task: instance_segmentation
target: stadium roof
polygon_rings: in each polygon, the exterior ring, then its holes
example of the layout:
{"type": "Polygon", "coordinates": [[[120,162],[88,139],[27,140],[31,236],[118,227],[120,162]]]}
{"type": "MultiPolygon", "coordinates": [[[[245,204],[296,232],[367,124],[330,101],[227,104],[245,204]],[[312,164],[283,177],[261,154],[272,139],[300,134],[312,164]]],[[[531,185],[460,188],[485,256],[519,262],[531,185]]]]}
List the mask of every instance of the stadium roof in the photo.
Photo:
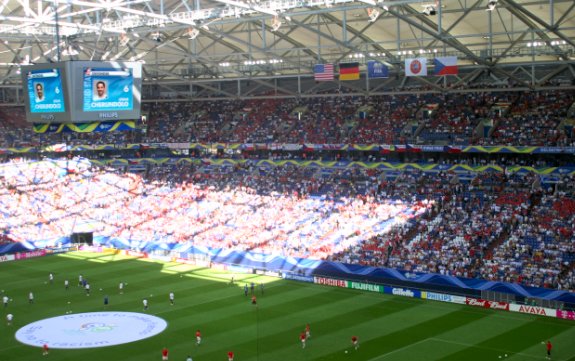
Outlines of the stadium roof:
{"type": "Polygon", "coordinates": [[[69,60],[121,60],[142,61],[148,95],[198,93],[227,96],[244,95],[253,82],[266,89],[286,95],[299,94],[318,86],[313,81],[313,64],[359,62],[363,74],[368,60],[378,60],[388,65],[392,79],[383,84],[395,83],[394,87],[411,82],[439,91],[447,86],[467,85],[475,82],[499,84],[509,82],[533,89],[552,80],[572,86],[575,71],[575,2],[571,0],[442,0],[432,1],[410,0],[147,0],[17,0],[2,0],[0,4],[0,54],[1,98],[11,97],[9,89],[20,88],[19,68],[21,64],[69,60]],[[437,77],[404,78],[405,58],[425,57],[430,60],[439,56],[457,56],[460,72],[448,79],[437,77]]]}

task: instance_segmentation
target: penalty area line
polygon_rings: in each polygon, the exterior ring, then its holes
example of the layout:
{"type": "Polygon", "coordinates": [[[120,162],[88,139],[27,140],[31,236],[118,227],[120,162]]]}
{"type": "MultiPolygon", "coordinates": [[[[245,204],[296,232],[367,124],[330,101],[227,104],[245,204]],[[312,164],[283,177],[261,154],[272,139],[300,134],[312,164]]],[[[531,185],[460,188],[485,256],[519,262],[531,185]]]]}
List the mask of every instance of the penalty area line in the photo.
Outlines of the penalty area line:
{"type": "MultiPolygon", "coordinates": [[[[403,351],[429,341],[434,342],[440,342],[452,344],[472,348],[476,348],[499,352],[503,354],[508,353],[509,357],[518,356],[525,358],[536,359],[540,360],[546,358],[543,356],[536,356],[528,354],[509,351],[496,348],[486,347],[473,344],[449,340],[438,338],[427,338],[414,343],[413,343],[378,356],[370,359],[367,361],[377,361],[382,360],[389,356],[403,351]]],[[[558,359],[554,358],[554,360],[559,361],[568,361],[563,359],[558,359]]]]}
{"type": "MultiPolygon", "coordinates": [[[[473,348],[477,348],[482,349],[499,352],[503,354],[508,353],[509,357],[516,356],[527,357],[533,359],[545,359],[545,356],[538,356],[517,352],[496,348],[481,346],[478,345],[455,341],[438,338],[430,338],[430,340],[457,345],[473,348]]],[[[553,360],[558,361],[565,361],[567,360],[553,358],[553,360]]]]}
{"type": "Polygon", "coordinates": [[[421,344],[434,339],[428,338],[427,338],[414,343],[413,343],[386,353],[370,359],[367,361],[374,361],[381,360],[388,356],[402,351],[420,344],[421,344]]]}

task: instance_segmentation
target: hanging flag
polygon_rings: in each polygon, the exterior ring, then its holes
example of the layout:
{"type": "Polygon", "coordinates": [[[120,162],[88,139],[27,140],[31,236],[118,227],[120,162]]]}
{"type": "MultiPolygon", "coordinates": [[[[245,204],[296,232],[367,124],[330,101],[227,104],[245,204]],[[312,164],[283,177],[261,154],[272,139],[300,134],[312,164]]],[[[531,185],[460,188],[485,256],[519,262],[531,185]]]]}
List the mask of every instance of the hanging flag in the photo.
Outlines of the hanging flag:
{"type": "Polygon", "coordinates": [[[359,67],[359,63],[355,62],[353,63],[340,63],[339,66],[340,71],[339,80],[341,81],[356,80],[360,79],[359,67]]]}
{"type": "Polygon", "coordinates": [[[422,152],[422,148],[415,146],[411,144],[406,144],[406,151],[408,152],[417,153],[422,152]]]}
{"type": "Polygon", "coordinates": [[[389,76],[389,71],[388,67],[384,64],[378,61],[368,61],[367,66],[368,64],[368,78],[388,78],[389,76]]]}
{"type": "Polygon", "coordinates": [[[458,73],[457,56],[450,56],[448,57],[438,57],[434,59],[435,73],[436,76],[453,75],[457,75],[458,73]]]}
{"type": "Polygon", "coordinates": [[[334,65],[332,64],[316,64],[313,69],[314,71],[314,77],[315,81],[330,81],[334,80],[334,65]]]}
{"type": "Polygon", "coordinates": [[[406,58],[405,61],[405,76],[427,76],[427,58],[406,58]]]}
{"type": "Polygon", "coordinates": [[[444,152],[451,153],[460,153],[462,152],[462,148],[457,146],[444,146],[443,149],[444,152]]]}

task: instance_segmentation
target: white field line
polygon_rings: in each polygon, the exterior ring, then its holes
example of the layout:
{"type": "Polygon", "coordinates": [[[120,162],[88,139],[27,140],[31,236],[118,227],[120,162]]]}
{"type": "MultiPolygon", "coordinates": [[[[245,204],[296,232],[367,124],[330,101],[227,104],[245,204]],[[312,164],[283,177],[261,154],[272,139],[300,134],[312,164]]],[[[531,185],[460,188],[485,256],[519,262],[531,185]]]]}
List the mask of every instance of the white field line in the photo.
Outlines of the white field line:
{"type": "Polygon", "coordinates": [[[388,356],[393,354],[404,350],[410,348],[428,341],[432,340],[431,338],[427,338],[419,341],[412,344],[407,345],[403,347],[389,352],[368,360],[369,361],[374,361],[383,359],[388,356]]]}
{"type": "MultiPolygon", "coordinates": [[[[454,341],[438,338],[427,338],[414,343],[392,351],[378,356],[374,358],[369,359],[368,361],[375,361],[382,360],[391,355],[405,350],[418,345],[429,341],[436,342],[450,343],[451,344],[468,347],[472,347],[494,351],[501,352],[503,356],[503,354],[507,353],[511,356],[519,356],[523,358],[540,359],[545,359],[545,356],[536,356],[523,353],[517,353],[499,349],[487,347],[479,346],[475,344],[464,343],[460,342],[454,341]]],[[[560,361],[566,361],[568,360],[552,358],[553,360],[560,361]]]]}
{"type": "MultiPolygon", "coordinates": [[[[469,347],[473,347],[483,349],[500,352],[504,354],[508,353],[511,356],[516,356],[527,357],[533,359],[545,359],[545,356],[536,356],[528,354],[522,353],[511,352],[507,350],[502,350],[502,349],[480,346],[476,346],[478,345],[449,340],[438,338],[430,338],[430,340],[447,343],[464,346],[469,347]]],[[[558,361],[567,361],[565,360],[553,358],[553,360],[558,361]]],[[[542,354],[545,352],[542,346],[542,354]]]]}

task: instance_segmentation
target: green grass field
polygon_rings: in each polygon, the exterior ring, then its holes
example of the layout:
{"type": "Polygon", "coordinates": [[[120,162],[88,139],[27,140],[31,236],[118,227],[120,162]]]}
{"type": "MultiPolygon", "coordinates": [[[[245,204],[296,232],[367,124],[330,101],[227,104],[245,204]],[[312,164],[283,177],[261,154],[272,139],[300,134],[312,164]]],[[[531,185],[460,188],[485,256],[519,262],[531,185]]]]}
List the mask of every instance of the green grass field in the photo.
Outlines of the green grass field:
{"type": "Polygon", "coordinates": [[[195,361],[227,361],[227,351],[233,350],[236,355],[235,361],[273,361],[352,360],[375,361],[412,360],[500,360],[545,360],[545,347],[540,342],[550,339],[554,345],[553,360],[575,360],[575,322],[499,311],[301,283],[254,275],[235,275],[236,285],[229,285],[231,275],[225,272],[179,264],[136,259],[113,255],[74,252],[66,254],[14,262],[0,263],[0,287],[13,301],[3,310],[0,325],[0,361],[31,361],[40,359],[94,361],[128,361],[161,360],[161,349],[166,345],[170,351],[170,361],[184,361],[189,353],[195,361]],[[41,319],[64,315],[70,309],[75,313],[101,311],[120,311],[143,312],[141,299],[145,297],[151,301],[148,313],[165,319],[169,325],[164,332],[151,338],[117,346],[87,349],[53,349],[44,359],[41,349],[22,344],[13,335],[22,326],[41,319]],[[265,295],[257,287],[258,307],[253,306],[243,292],[244,282],[265,283],[265,295]],[[89,279],[93,294],[88,297],[76,284],[80,273],[89,279]],[[301,346],[299,336],[306,324],[310,323],[312,336],[304,350],[301,346]],[[195,329],[201,329],[203,336],[203,345],[195,346],[195,329]],[[357,351],[351,348],[351,335],[359,336],[360,347],[357,351]],[[5,315],[9,312],[15,315],[13,325],[6,325],[5,315]],[[31,291],[35,292],[36,303],[28,305],[27,294],[31,291]],[[121,281],[128,282],[123,295],[118,294],[118,285],[121,281]],[[170,291],[175,293],[176,305],[170,306],[168,296],[170,291]],[[103,299],[104,293],[110,296],[110,305],[104,310],[103,299]],[[62,283],[66,277],[71,281],[70,290],[66,292],[62,283]],[[50,271],[56,276],[52,286],[47,282],[50,271]]]}

